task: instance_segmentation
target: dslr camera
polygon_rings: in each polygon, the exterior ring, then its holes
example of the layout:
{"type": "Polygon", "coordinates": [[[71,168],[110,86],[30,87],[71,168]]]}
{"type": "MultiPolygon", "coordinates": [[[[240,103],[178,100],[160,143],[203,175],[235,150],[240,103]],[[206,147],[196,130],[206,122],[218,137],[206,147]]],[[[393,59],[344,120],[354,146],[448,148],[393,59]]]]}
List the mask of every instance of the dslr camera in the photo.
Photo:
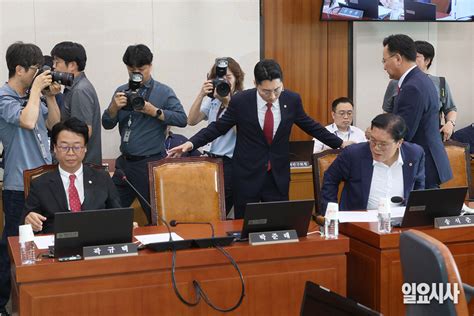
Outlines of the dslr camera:
{"type": "Polygon", "coordinates": [[[126,95],[127,99],[127,105],[121,109],[128,111],[143,110],[145,103],[145,99],[137,93],[141,86],[143,79],[143,75],[139,72],[132,72],[129,81],[128,85],[128,89],[122,92],[126,95]]]}
{"type": "MultiPolygon", "coordinates": [[[[70,73],[65,72],[51,71],[52,81],[67,86],[72,86],[74,79],[74,75],[70,73]]],[[[38,72],[37,76],[47,70],[51,70],[50,66],[44,65],[38,72]]]]}
{"type": "Polygon", "coordinates": [[[213,91],[207,95],[212,99],[214,98],[214,90],[220,97],[225,97],[230,94],[231,88],[230,84],[225,78],[227,71],[228,63],[227,59],[223,58],[217,58],[215,65],[216,74],[216,78],[212,80],[213,87],[213,91]]]}

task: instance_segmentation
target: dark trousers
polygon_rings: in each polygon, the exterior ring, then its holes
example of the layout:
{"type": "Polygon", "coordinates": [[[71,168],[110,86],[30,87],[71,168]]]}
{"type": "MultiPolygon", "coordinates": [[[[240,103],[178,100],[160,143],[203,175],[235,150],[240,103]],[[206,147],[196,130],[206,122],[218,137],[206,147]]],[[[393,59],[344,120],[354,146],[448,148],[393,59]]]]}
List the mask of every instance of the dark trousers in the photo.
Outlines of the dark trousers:
{"type": "Polygon", "coordinates": [[[158,154],[138,160],[128,160],[122,155],[116,159],[115,169],[120,169],[124,172],[128,179],[142,196],[147,200],[145,201],[138,196],[132,188],[115,173],[112,179],[117,189],[121,199],[122,206],[126,207],[130,206],[137,197],[147,217],[149,225],[151,222],[151,210],[149,206],[150,198],[150,194],[148,170],[148,162],[159,160],[165,157],[165,153],[158,154]]]}
{"type": "Polygon", "coordinates": [[[438,188],[441,183],[435,163],[432,156],[430,155],[425,155],[425,188],[427,189],[438,188]]]}
{"type": "Polygon", "coordinates": [[[232,159],[225,156],[222,158],[223,160],[224,177],[225,197],[225,204],[226,214],[228,214],[232,208],[234,204],[232,185],[232,159]]]}
{"type": "Polygon", "coordinates": [[[286,194],[282,194],[278,188],[274,179],[272,172],[267,172],[263,186],[258,194],[252,196],[239,199],[235,199],[234,203],[234,209],[235,219],[239,219],[244,217],[246,207],[247,203],[265,202],[276,201],[285,201],[289,200],[288,191],[286,194]]]}
{"type": "Polygon", "coordinates": [[[10,260],[8,252],[8,237],[18,235],[18,227],[20,224],[22,213],[25,203],[24,192],[22,191],[3,190],[3,208],[5,216],[5,224],[0,245],[0,313],[4,310],[10,296],[11,286],[11,281],[10,260]]]}

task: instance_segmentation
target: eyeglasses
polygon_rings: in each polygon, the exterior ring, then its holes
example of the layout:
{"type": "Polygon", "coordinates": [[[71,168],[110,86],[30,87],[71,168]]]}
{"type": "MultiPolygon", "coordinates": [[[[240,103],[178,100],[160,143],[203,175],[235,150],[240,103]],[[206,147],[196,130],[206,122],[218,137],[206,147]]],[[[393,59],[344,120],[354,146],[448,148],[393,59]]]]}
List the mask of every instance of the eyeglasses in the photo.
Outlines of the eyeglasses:
{"type": "Polygon", "coordinates": [[[276,96],[280,94],[283,90],[283,86],[281,86],[273,90],[264,89],[260,89],[260,92],[266,96],[270,97],[273,93],[276,96]]]}
{"type": "Polygon", "coordinates": [[[334,113],[337,113],[335,114],[341,117],[348,116],[348,117],[352,117],[353,113],[353,111],[339,111],[334,113]]]}
{"type": "Polygon", "coordinates": [[[384,150],[388,148],[390,146],[396,143],[394,142],[392,142],[376,141],[374,138],[370,137],[369,140],[370,145],[374,147],[378,147],[379,149],[384,150]]]}
{"type": "Polygon", "coordinates": [[[86,147],[82,146],[56,146],[56,147],[59,151],[63,153],[68,153],[70,149],[71,150],[76,154],[81,153],[81,151],[86,147]]]}
{"type": "Polygon", "coordinates": [[[388,59],[382,58],[382,64],[385,64],[389,58],[391,58],[395,56],[396,55],[398,54],[396,53],[395,53],[391,55],[386,58],[388,59]]]}

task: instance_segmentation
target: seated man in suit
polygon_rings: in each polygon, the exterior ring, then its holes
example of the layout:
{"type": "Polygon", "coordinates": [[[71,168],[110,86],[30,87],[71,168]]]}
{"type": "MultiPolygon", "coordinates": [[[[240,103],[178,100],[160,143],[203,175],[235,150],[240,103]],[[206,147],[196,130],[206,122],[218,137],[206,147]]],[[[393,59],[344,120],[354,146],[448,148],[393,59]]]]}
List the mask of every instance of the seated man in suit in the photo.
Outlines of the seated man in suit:
{"type": "Polygon", "coordinates": [[[411,190],[424,189],[425,173],[425,156],[423,148],[413,143],[404,142],[403,139],[407,132],[407,125],[400,116],[389,113],[379,115],[372,120],[371,127],[371,134],[369,142],[355,144],[344,149],[338,156],[325,173],[321,193],[323,214],[328,202],[338,202],[338,186],[341,181],[345,181],[340,203],[340,210],[354,210],[377,209],[380,198],[402,197],[406,200],[411,190]]]}
{"type": "MultiPolygon", "coordinates": [[[[346,97],[342,97],[335,99],[332,103],[332,113],[333,123],[326,126],[327,130],[337,136],[344,141],[351,141],[355,143],[366,142],[367,140],[363,131],[355,126],[351,126],[353,119],[353,114],[354,108],[352,100],[346,97]]],[[[313,137],[314,143],[314,153],[320,152],[331,148],[313,137]]]]}
{"type": "Polygon", "coordinates": [[[470,153],[472,157],[474,154],[474,123],[471,124],[459,130],[454,133],[452,139],[462,143],[465,143],[470,145],[470,153]]]}
{"type": "Polygon", "coordinates": [[[28,197],[26,199],[23,217],[25,224],[30,224],[35,232],[52,233],[54,225],[54,213],[59,212],[89,210],[121,207],[119,195],[110,177],[106,172],[82,165],[88,140],[88,125],[74,117],[65,121],[58,123],[53,127],[51,140],[54,148],[54,152],[59,163],[57,170],[42,175],[32,181],[28,197]]]}

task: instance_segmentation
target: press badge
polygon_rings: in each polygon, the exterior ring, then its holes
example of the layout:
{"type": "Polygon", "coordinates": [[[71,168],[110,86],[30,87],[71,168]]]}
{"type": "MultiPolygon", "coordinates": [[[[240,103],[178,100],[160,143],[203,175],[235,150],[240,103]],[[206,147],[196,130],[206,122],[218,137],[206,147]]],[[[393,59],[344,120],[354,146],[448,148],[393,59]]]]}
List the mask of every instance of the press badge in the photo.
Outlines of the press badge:
{"type": "Polygon", "coordinates": [[[131,129],[127,128],[125,131],[123,138],[123,142],[128,143],[131,132],[131,129]]]}

